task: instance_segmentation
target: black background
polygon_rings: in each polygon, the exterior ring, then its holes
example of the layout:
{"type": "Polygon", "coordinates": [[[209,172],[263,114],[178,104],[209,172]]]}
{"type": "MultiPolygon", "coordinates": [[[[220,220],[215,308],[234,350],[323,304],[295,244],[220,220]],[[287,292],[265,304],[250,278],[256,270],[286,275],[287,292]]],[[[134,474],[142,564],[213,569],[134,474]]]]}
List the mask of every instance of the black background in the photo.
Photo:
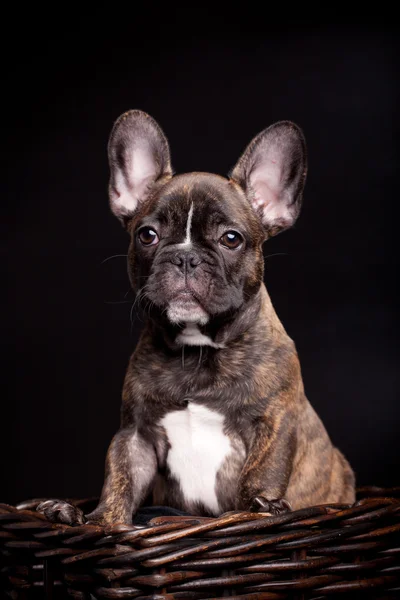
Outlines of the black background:
{"type": "Polygon", "coordinates": [[[3,154],[1,241],[3,254],[2,358],[4,391],[1,402],[1,501],[13,502],[32,497],[81,497],[100,494],[105,452],[119,421],[120,392],[126,366],[140,329],[140,320],[129,321],[132,303],[123,255],[127,253],[128,237],[108,209],[106,144],[114,119],[130,108],[141,108],[157,119],[169,139],[176,172],[195,170],[228,173],[251,138],[275,120],[290,119],[302,126],[309,146],[309,172],[302,214],[295,228],[269,241],[265,246],[267,287],[279,315],[299,351],[307,395],[325,423],[334,442],[344,451],[355,469],[359,484],[398,485],[400,480],[398,377],[397,206],[399,199],[396,172],[399,134],[397,62],[397,31],[385,24],[337,25],[286,22],[274,26],[257,15],[249,19],[184,14],[159,14],[156,9],[130,16],[99,8],[88,18],[60,15],[50,27],[37,16],[8,50],[4,97],[9,105],[2,122],[3,154]]]}

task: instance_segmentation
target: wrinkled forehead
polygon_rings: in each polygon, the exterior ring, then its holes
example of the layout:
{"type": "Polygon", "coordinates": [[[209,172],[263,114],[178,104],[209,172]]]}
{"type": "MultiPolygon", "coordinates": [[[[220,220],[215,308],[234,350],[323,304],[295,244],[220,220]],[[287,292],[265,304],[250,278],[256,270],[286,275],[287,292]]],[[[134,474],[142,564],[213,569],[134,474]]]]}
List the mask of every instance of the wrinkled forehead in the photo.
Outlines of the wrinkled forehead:
{"type": "Polygon", "coordinates": [[[222,224],[244,228],[257,227],[257,220],[243,193],[236,185],[225,178],[210,174],[189,174],[174,177],[160,190],[152,206],[152,216],[165,225],[181,227],[187,223],[188,216],[190,215],[194,227],[199,226],[217,225],[222,224]]]}

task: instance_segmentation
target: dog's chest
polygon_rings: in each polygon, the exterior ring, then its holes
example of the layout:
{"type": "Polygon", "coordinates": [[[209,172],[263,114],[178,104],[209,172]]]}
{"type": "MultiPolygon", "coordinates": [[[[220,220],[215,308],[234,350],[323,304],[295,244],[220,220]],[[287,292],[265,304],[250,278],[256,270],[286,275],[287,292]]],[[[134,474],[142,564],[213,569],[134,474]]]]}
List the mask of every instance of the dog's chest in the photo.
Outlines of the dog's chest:
{"type": "Polygon", "coordinates": [[[186,502],[202,502],[213,514],[218,514],[220,510],[216,492],[216,480],[217,474],[232,450],[230,439],[223,431],[224,423],[224,417],[219,413],[197,404],[190,403],[185,410],[173,411],[163,417],[161,424],[165,429],[170,447],[167,457],[167,464],[171,474],[178,482],[186,502]]]}

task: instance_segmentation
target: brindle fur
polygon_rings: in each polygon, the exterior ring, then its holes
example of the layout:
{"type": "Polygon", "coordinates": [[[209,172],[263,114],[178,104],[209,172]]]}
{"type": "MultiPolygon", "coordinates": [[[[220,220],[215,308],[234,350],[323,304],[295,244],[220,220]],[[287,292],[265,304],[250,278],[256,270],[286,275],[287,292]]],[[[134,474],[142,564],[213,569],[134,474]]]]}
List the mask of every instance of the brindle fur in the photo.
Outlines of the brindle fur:
{"type": "MultiPolygon", "coordinates": [[[[266,229],[251,206],[243,181],[243,173],[249,162],[248,156],[244,155],[229,180],[215,175],[199,173],[170,177],[169,155],[157,161],[164,164],[146,199],[129,218],[122,215],[131,236],[129,255],[129,273],[133,287],[141,294],[142,282],[146,282],[145,300],[151,304],[150,316],[128,366],[122,395],[121,428],[112,441],[107,455],[105,481],[99,506],[86,518],[98,523],[131,522],[132,516],[145,500],[176,507],[193,514],[210,514],[203,504],[186,501],[177,482],[168,470],[167,461],[169,447],[164,428],[158,423],[167,412],[185,409],[189,402],[201,404],[224,415],[225,431],[236,451],[233,457],[227,456],[217,475],[215,491],[222,511],[252,509],[257,498],[272,510],[283,498],[295,509],[315,504],[337,502],[354,502],[354,475],[346,459],[332,444],[322,423],[305,396],[296,347],[285,331],[275,312],[263,282],[262,242],[283,225],[279,223],[266,229]],[[193,215],[193,230],[199,243],[204,269],[209,265],[210,273],[203,273],[202,285],[212,286],[207,308],[214,317],[200,329],[220,347],[184,347],[184,362],[181,349],[174,341],[180,328],[167,320],[161,299],[168,297],[172,274],[168,246],[154,256],[154,250],[139,248],[136,235],[139,225],[157,223],[162,237],[184,230],[187,213],[192,202],[196,208],[193,215]],[[227,224],[236,224],[244,234],[247,250],[230,262],[220,259],[205,240],[225,228],[227,224]],[[229,295],[229,310],[224,307],[229,295]]],[[[296,174],[297,197],[294,213],[298,213],[306,168],[296,174]]]]}

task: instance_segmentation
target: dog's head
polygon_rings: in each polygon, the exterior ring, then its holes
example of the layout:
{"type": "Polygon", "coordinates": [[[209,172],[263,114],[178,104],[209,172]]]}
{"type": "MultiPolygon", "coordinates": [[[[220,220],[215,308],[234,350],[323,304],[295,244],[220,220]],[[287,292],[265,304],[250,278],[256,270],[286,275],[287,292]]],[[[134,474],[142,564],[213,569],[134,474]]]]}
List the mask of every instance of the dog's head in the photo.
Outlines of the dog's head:
{"type": "Polygon", "coordinates": [[[228,179],[213,174],[195,173],[173,176],[168,143],[161,129],[151,117],[140,111],[130,111],[120,117],[113,128],[109,143],[109,158],[111,173],[109,192],[112,211],[126,226],[131,235],[129,254],[129,274],[132,285],[155,318],[165,319],[174,324],[195,323],[200,325],[236,312],[258,292],[263,279],[263,263],[262,244],[269,237],[291,226],[299,214],[306,173],[306,154],[304,138],[299,128],[291,122],[279,122],[264,130],[250,143],[228,179]]]}

